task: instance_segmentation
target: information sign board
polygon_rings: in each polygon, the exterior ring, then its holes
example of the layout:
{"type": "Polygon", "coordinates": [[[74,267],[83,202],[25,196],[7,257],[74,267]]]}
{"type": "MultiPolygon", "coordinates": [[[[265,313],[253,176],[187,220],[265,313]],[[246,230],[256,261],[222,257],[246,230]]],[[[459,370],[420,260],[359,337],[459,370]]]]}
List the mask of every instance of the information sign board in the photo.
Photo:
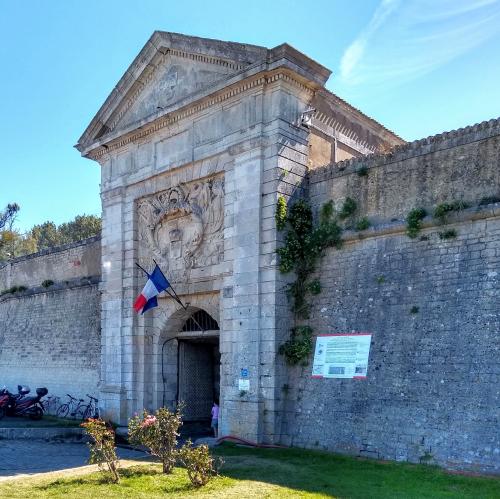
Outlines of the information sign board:
{"type": "Polygon", "coordinates": [[[368,362],[372,333],[338,333],[340,334],[319,335],[316,340],[316,345],[312,373],[312,378],[340,378],[363,379],[367,377],[368,362]]]}

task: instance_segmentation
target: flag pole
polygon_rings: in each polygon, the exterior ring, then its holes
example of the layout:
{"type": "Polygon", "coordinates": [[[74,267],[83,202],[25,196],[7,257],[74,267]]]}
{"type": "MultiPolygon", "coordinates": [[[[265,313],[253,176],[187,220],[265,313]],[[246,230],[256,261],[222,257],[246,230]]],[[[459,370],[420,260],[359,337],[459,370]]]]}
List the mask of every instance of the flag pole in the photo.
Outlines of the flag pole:
{"type": "MultiPolygon", "coordinates": [[[[187,310],[187,306],[183,303],[170,282],[169,280],[168,282],[170,285],[170,289],[172,290],[173,294],[173,296],[167,288],[165,291],[169,296],[182,306],[182,307],[185,311],[187,310]]],[[[203,333],[205,330],[193,316],[190,317],[200,329],[203,333]]],[[[161,269],[157,262],[153,258],[153,261],[162,273],[161,269]]],[[[136,263],[139,267],[143,270],[140,266],[136,263]]]]}
{"type": "Polygon", "coordinates": [[[140,263],[135,262],[136,266],[139,268],[149,277],[149,273],[140,265],[138,264],[140,263]]]}

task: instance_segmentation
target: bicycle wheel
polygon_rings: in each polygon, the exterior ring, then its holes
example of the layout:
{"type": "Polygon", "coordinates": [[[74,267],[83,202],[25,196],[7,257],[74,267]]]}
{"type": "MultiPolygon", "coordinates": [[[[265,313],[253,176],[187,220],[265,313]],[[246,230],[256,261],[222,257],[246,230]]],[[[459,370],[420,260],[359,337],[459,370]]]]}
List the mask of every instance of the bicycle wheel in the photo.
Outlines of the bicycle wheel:
{"type": "Polygon", "coordinates": [[[83,414],[83,420],[88,420],[88,419],[93,417],[92,410],[92,406],[89,404],[86,408],[83,414]]]}
{"type": "Polygon", "coordinates": [[[56,414],[57,417],[63,418],[67,417],[67,416],[69,412],[69,405],[67,404],[63,404],[57,409],[56,414]]]}

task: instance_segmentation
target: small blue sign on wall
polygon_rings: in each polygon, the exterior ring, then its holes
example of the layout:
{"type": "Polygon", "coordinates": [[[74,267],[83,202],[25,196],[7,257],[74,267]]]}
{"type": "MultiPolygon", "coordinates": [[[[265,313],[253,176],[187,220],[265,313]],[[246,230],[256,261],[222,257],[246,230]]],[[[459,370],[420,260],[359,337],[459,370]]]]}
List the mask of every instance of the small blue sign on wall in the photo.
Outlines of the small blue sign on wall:
{"type": "Polygon", "coordinates": [[[248,368],[241,368],[240,373],[240,377],[243,378],[247,378],[249,377],[249,373],[248,368]]]}

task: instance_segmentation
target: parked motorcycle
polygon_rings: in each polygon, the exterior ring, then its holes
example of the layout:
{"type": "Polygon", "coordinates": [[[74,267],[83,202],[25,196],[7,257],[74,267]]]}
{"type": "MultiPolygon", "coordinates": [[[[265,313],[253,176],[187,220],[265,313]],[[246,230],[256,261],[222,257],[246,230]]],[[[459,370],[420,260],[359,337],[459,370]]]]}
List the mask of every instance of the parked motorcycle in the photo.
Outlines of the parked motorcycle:
{"type": "Polygon", "coordinates": [[[6,388],[5,387],[0,390],[0,419],[1,419],[5,416],[9,402],[10,398],[10,394],[6,388]]]}
{"type": "Polygon", "coordinates": [[[28,397],[26,396],[30,391],[29,387],[23,387],[19,385],[18,388],[18,394],[12,394],[4,389],[8,397],[6,404],[5,401],[5,394],[0,396],[0,400],[3,400],[4,402],[0,402],[0,406],[5,410],[3,412],[10,416],[27,416],[32,419],[37,420],[43,418],[44,410],[40,401],[48,392],[47,388],[37,388],[36,391],[37,395],[33,397],[28,397]]]}

